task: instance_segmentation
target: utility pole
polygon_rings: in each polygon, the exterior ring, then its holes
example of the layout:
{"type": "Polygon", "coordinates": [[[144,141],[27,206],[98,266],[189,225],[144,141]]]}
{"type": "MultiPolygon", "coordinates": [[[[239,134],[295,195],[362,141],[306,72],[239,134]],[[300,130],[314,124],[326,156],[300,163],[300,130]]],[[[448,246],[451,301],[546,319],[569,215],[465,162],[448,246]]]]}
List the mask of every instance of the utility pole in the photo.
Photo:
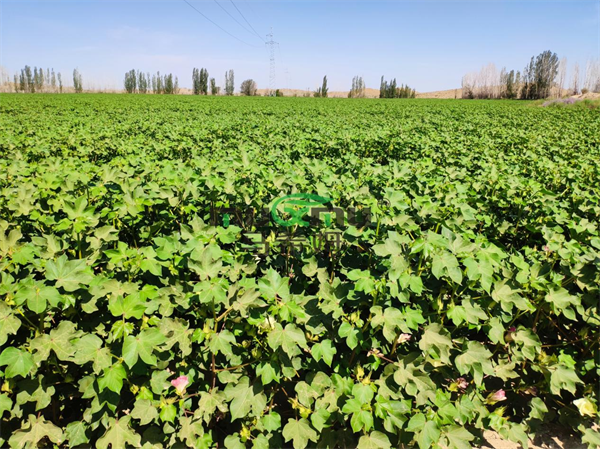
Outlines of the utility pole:
{"type": "Polygon", "coordinates": [[[269,95],[272,96],[274,95],[276,82],[275,54],[275,47],[278,43],[273,40],[272,26],[271,31],[267,36],[268,40],[264,43],[268,46],[270,55],[270,65],[269,86],[269,95]]]}

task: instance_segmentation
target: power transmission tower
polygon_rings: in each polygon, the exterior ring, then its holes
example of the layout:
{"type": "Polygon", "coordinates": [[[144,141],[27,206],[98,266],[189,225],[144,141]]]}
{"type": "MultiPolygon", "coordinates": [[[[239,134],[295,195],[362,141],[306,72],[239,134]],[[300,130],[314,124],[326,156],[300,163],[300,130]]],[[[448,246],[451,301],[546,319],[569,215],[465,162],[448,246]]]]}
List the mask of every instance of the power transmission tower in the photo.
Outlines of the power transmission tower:
{"type": "Polygon", "coordinates": [[[269,49],[270,57],[270,65],[269,88],[269,94],[270,96],[274,95],[275,88],[276,82],[275,54],[275,48],[278,43],[273,40],[273,33],[271,27],[271,32],[267,36],[268,41],[265,42],[269,49]]]}

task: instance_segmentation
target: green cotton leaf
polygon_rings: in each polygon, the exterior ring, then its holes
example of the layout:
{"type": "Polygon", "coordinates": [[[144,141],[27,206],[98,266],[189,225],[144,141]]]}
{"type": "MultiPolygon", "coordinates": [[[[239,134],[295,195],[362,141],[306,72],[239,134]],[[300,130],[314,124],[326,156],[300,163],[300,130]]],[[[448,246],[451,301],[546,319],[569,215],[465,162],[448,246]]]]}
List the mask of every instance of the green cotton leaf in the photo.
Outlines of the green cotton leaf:
{"type": "Polygon", "coordinates": [[[69,447],[73,447],[85,444],[89,442],[89,438],[87,437],[86,432],[87,426],[85,422],[81,421],[75,421],[67,424],[65,431],[66,435],[66,439],[69,443],[69,447]]]}
{"type": "Polygon", "coordinates": [[[9,335],[16,334],[22,324],[20,319],[14,315],[12,310],[4,301],[0,301],[0,346],[3,346],[7,341],[9,335]]]}
{"type": "Polygon", "coordinates": [[[309,440],[316,443],[318,440],[317,432],[311,427],[307,419],[303,418],[299,420],[295,419],[289,419],[283,429],[282,434],[286,442],[292,440],[294,449],[303,449],[307,447],[309,440]]]}
{"type": "Polygon", "coordinates": [[[529,413],[530,418],[537,419],[543,421],[545,416],[548,412],[548,408],[541,398],[533,398],[530,403],[531,407],[530,415],[529,413]]]}
{"type": "Polygon", "coordinates": [[[151,400],[142,399],[138,399],[135,403],[133,409],[131,413],[131,417],[140,421],[140,425],[146,425],[150,423],[155,420],[158,416],[158,410],[152,404],[151,400]]]}
{"type": "Polygon", "coordinates": [[[267,304],[263,300],[259,299],[261,292],[257,290],[253,289],[247,289],[241,296],[236,298],[232,305],[233,310],[239,311],[242,316],[247,317],[249,309],[265,307],[267,304]]]}
{"type": "Polygon", "coordinates": [[[234,335],[226,329],[225,329],[220,332],[216,334],[212,334],[209,346],[210,351],[216,354],[220,353],[228,357],[233,357],[232,345],[236,345],[236,340],[234,335]]]}
{"type": "Polygon", "coordinates": [[[471,324],[479,325],[481,321],[482,322],[487,322],[489,318],[485,311],[480,307],[477,303],[470,299],[466,299],[461,301],[462,306],[466,313],[466,317],[465,321],[471,324]]]}
{"type": "Polygon", "coordinates": [[[516,332],[512,334],[513,341],[519,346],[524,356],[531,361],[534,361],[536,357],[536,354],[540,353],[542,349],[541,343],[537,335],[528,329],[521,328],[516,332]]]}
{"type": "Polygon", "coordinates": [[[13,401],[9,398],[7,394],[0,394],[0,419],[2,418],[5,411],[9,411],[11,410],[13,405],[13,401]]]}
{"type": "MultiPolygon", "coordinates": [[[[555,312],[563,311],[564,312],[571,307],[576,307],[580,305],[581,301],[579,297],[571,295],[566,289],[562,288],[549,292],[545,297],[545,301],[549,302],[555,312]]],[[[565,317],[566,315],[569,319],[569,315],[565,312],[565,317]]]]}
{"type": "Polygon", "coordinates": [[[22,236],[20,229],[15,229],[11,230],[7,237],[3,229],[0,229],[0,251],[3,255],[7,254],[17,247],[17,243],[22,236]]]}
{"type": "Polygon", "coordinates": [[[228,400],[231,400],[230,409],[231,417],[232,421],[250,416],[260,416],[262,413],[267,403],[267,398],[263,392],[251,384],[248,377],[243,377],[234,385],[229,383],[224,392],[228,400]],[[249,414],[252,409],[252,415],[249,414]]]}
{"type": "Polygon", "coordinates": [[[293,324],[287,324],[284,329],[279,323],[275,323],[275,329],[268,333],[267,343],[272,350],[276,350],[281,347],[286,354],[291,358],[302,353],[299,347],[306,349],[307,347],[306,339],[304,333],[293,324]]]}
{"type": "Polygon", "coordinates": [[[112,315],[116,317],[122,317],[126,319],[132,318],[141,319],[146,311],[147,304],[140,295],[131,294],[125,297],[113,297],[112,295],[109,297],[108,308],[112,315]]]}
{"type": "MultiPolygon", "coordinates": [[[[383,244],[378,244],[373,246],[373,250],[377,256],[382,257],[392,256],[392,260],[399,256],[403,251],[402,244],[408,242],[400,236],[397,232],[393,231],[388,231],[388,237],[383,244]]],[[[398,258],[403,259],[402,256],[398,258]]]]}
{"type": "Polygon", "coordinates": [[[269,442],[269,438],[263,434],[260,434],[256,436],[252,442],[252,449],[269,449],[270,447],[269,442]]]}
{"type": "Polygon", "coordinates": [[[97,360],[100,356],[99,355],[102,351],[103,341],[96,334],[88,334],[75,341],[74,346],[75,352],[73,356],[73,360],[77,365],[82,365],[88,362],[97,360]]]}
{"type": "Polygon", "coordinates": [[[348,399],[345,403],[341,411],[345,414],[350,414],[359,413],[362,409],[362,405],[361,401],[355,398],[351,398],[353,399],[348,399]]]}
{"type": "Polygon", "coordinates": [[[563,365],[555,365],[549,369],[551,373],[550,380],[550,389],[552,393],[561,396],[561,390],[566,390],[575,396],[576,392],[576,384],[584,384],[581,380],[574,369],[568,367],[563,365]]]}
{"type": "Polygon", "coordinates": [[[391,444],[387,435],[381,432],[377,431],[373,431],[368,435],[362,435],[358,443],[357,449],[391,449],[391,444]]]}
{"type": "Polygon", "coordinates": [[[28,402],[35,402],[35,409],[36,411],[45,409],[50,404],[55,392],[54,386],[47,386],[43,375],[39,375],[33,380],[23,380],[19,382],[19,389],[21,390],[16,397],[16,404],[22,405],[28,402]]]}
{"type": "Polygon", "coordinates": [[[224,413],[228,412],[228,407],[226,403],[226,397],[223,391],[219,391],[217,387],[209,392],[201,392],[196,413],[202,416],[202,419],[208,424],[213,417],[214,413],[217,409],[221,412],[224,413]]]}
{"type": "Polygon", "coordinates": [[[419,343],[419,348],[423,351],[428,353],[442,362],[446,364],[450,364],[450,350],[452,347],[452,342],[447,331],[443,329],[439,323],[433,323],[425,328],[425,331],[419,343]]]}
{"type": "Polygon", "coordinates": [[[201,280],[211,279],[217,276],[220,272],[222,268],[222,263],[219,246],[213,245],[209,245],[200,250],[196,249],[190,254],[189,268],[198,274],[201,280]]]}
{"type": "Polygon", "coordinates": [[[435,254],[433,257],[431,272],[438,280],[443,276],[449,277],[455,284],[462,284],[462,270],[460,269],[459,262],[453,254],[447,251],[443,251],[439,254],[435,254]]]}
{"type": "Polygon", "coordinates": [[[366,432],[373,428],[374,424],[373,420],[373,416],[371,412],[366,410],[360,410],[352,415],[350,422],[352,428],[355,433],[357,433],[363,430],[366,432]]]}
{"type": "Polygon", "coordinates": [[[416,434],[416,440],[418,444],[420,449],[429,449],[433,444],[437,444],[440,438],[441,433],[435,421],[427,421],[422,427],[420,431],[416,434]]]}
{"type": "Polygon", "coordinates": [[[207,304],[213,302],[216,304],[227,304],[227,280],[220,278],[216,278],[209,281],[201,281],[194,286],[194,292],[198,294],[199,299],[202,304],[207,304]]]}
{"type": "Polygon", "coordinates": [[[172,385],[166,380],[173,375],[169,371],[163,370],[165,371],[153,371],[151,376],[150,383],[151,388],[152,392],[160,396],[166,388],[167,389],[172,385]]]}
{"type": "Polygon", "coordinates": [[[326,425],[331,415],[331,413],[325,409],[320,408],[310,415],[310,420],[313,426],[318,432],[322,432],[326,425]]]}
{"type": "Polygon", "coordinates": [[[409,432],[417,432],[424,427],[424,426],[426,422],[426,418],[424,414],[422,413],[416,413],[411,416],[406,429],[409,432]]]}
{"type": "Polygon", "coordinates": [[[296,383],[295,388],[297,395],[298,400],[305,406],[311,406],[318,394],[310,385],[303,381],[299,381],[301,382],[296,383]]]}
{"type": "Polygon", "coordinates": [[[271,411],[271,412],[263,416],[260,420],[265,429],[270,432],[274,432],[281,428],[281,416],[276,411],[271,411]]]}
{"type": "Polygon", "coordinates": [[[76,326],[73,322],[67,321],[62,321],[56,329],[51,330],[49,334],[44,334],[33,339],[30,344],[31,349],[35,351],[34,357],[34,361],[38,363],[48,358],[51,351],[55,353],[58,359],[64,361],[71,361],[75,351],[75,346],[71,341],[79,337],[83,333],[80,331],[76,331],[76,326]]]}
{"type": "Polygon", "coordinates": [[[423,316],[421,311],[416,309],[411,308],[407,308],[403,310],[403,317],[406,322],[407,327],[408,325],[408,330],[402,329],[406,333],[410,333],[410,330],[418,330],[421,324],[425,323],[426,320],[423,316]]]}
{"type": "Polygon", "coordinates": [[[201,420],[190,417],[182,417],[179,421],[181,427],[178,433],[178,436],[180,440],[185,442],[188,447],[195,448],[198,443],[200,443],[199,438],[204,435],[204,428],[201,420]]]}
{"type": "MultiPolygon", "coordinates": [[[[400,310],[393,307],[387,307],[383,312],[382,318],[383,322],[383,335],[387,341],[391,343],[397,338],[398,328],[407,333],[410,332],[404,320],[404,314],[400,310]]],[[[374,324],[377,322],[373,319],[372,324],[374,324]]]]}
{"type": "Polygon", "coordinates": [[[306,260],[303,266],[302,267],[302,271],[304,275],[310,278],[314,277],[317,273],[318,268],[318,264],[317,259],[313,256],[306,260]]]}
{"type": "Polygon", "coordinates": [[[118,393],[121,391],[123,384],[123,380],[127,378],[126,370],[121,363],[117,363],[112,366],[108,368],[104,369],[103,376],[98,378],[98,385],[101,391],[107,388],[113,392],[118,393]]]}
{"type": "Polygon", "coordinates": [[[600,432],[591,428],[588,428],[583,431],[582,442],[588,445],[588,449],[597,449],[600,445],[600,432]]]}
{"type": "Polygon", "coordinates": [[[467,344],[467,350],[462,354],[455,358],[455,364],[460,374],[472,374],[476,384],[481,387],[483,379],[483,374],[490,375],[495,372],[490,359],[493,354],[480,343],[475,341],[469,341],[467,344]]]}
{"type": "Polygon", "coordinates": [[[18,376],[26,377],[34,365],[32,354],[14,347],[9,347],[4,349],[0,356],[0,366],[6,366],[5,375],[8,378],[12,378],[18,376]]]}
{"type": "Polygon", "coordinates": [[[417,401],[417,405],[421,405],[432,400],[435,396],[435,385],[429,374],[423,371],[423,366],[416,366],[411,363],[407,364],[405,361],[401,361],[396,365],[397,369],[394,373],[394,380],[399,386],[403,387],[408,395],[415,397],[417,401]]]}
{"type": "Polygon", "coordinates": [[[470,442],[476,437],[463,427],[456,425],[452,425],[444,428],[444,435],[448,441],[448,449],[471,449],[472,447],[470,442]]]}
{"type": "Polygon", "coordinates": [[[521,290],[514,289],[504,281],[497,282],[494,286],[494,289],[492,293],[492,297],[497,303],[498,301],[503,311],[511,313],[513,306],[520,310],[527,311],[534,311],[535,309],[530,302],[519,294],[521,290]]]}
{"type": "Polygon", "coordinates": [[[375,286],[374,278],[373,278],[368,270],[355,269],[349,272],[347,276],[349,280],[355,281],[354,286],[355,291],[361,291],[366,294],[370,294],[374,290],[375,286]]]}
{"type": "Polygon", "coordinates": [[[455,305],[448,308],[447,315],[452,321],[455,326],[460,326],[462,323],[467,321],[468,317],[467,313],[464,307],[459,305],[455,305]]]}
{"type": "Polygon", "coordinates": [[[11,448],[33,448],[38,447],[38,443],[45,438],[47,438],[55,444],[60,445],[64,440],[64,436],[61,429],[42,417],[37,418],[33,415],[28,415],[28,421],[23,423],[21,429],[13,434],[10,438],[8,442],[11,448]]]}
{"type": "Polygon", "coordinates": [[[138,356],[148,365],[152,366],[156,365],[157,361],[156,357],[153,355],[153,351],[159,346],[166,341],[166,337],[156,328],[151,328],[149,329],[145,329],[136,336],[127,336],[124,340],[122,350],[122,355],[123,359],[128,366],[132,368],[138,360],[138,356]]]}
{"type": "Polygon", "coordinates": [[[235,434],[229,435],[225,438],[224,443],[226,449],[246,449],[246,445],[240,441],[239,433],[236,432],[235,434]]]}
{"type": "Polygon", "coordinates": [[[352,396],[363,404],[367,404],[371,402],[374,396],[374,392],[370,385],[366,385],[361,383],[355,384],[352,390],[352,396]]]}
{"type": "Polygon", "coordinates": [[[358,345],[358,340],[359,330],[354,327],[354,326],[347,322],[343,322],[338,330],[338,335],[343,338],[346,338],[346,342],[349,348],[352,349],[356,348],[358,345]]]}
{"type": "Polygon", "coordinates": [[[492,317],[488,322],[488,328],[487,332],[490,339],[494,344],[505,344],[504,333],[505,335],[505,329],[500,318],[496,317],[492,317]]]}
{"type": "Polygon", "coordinates": [[[61,287],[68,292],[72,292],[80,288],[80,285],[88,285],[94,278],[91,268],[87,266],[85,260],[68,260],[66,255],[62,255],[54,261],[49,260],[46,265],[46,279],[56,281],[56,287],[61,287]]]}
{"type": "Polygon", "coordinates": [[[479,280],[482,286],[486,292],[490,293],[491,287],[493,280],[494,269],[492,265],[489,261],[482,259],[476,259],[472,257],[468,257],[462,261],[466,268],[466,275],[470,281],[475,281],[479,280]]]}
{"type": "Polygon", "coordinates": [[[177,415],[177,407],[173,404],[166,404],[168,405],[163,405],[159,413],[159,417],[162,422],[168,422],[172,423],[174,422],[177,415]]]}
{"type": "Polygon", "coordinates": [[[518,424],[514,423],[510,423],[509,428],[507,434],[509,440],[520,444],[524,449],[528,449],[529,439],[525,430],[526,428],[523,423],[518,424]]]}
{"type": "Polygon", "coordinates": [[[162,334],[166,336],[166,342],[165,340],[164,350],[169,350],[176,344],[178,344],[181,356],[185,357],[190,355],[192,351],[192,343],[191,338],[192,332],[189,328],[189,322],[180,318],[174,319],[166,317],[160,321],[160,330],[162,334]]]}
{"type": "Polygon", "coordinates": [[[258,280],[258,286],[260,291],[264,297],[270,300],[274,300],[277,298],[284,299],[288,299],[290,295],[289,288],[289,277],[282,278],[276,270],[269,268],[266,273],[266,275],[258,280]]]}
{"type": "Polygon", "coordinates": [[[263,385],[267,385],[274,381],[279,383],[280,379],[280,369],[277,365],[272,362],[262,362],[257,365],[256,370],[256,375],[261,377],[261,381],[263,385]]]}
{"type": "Polygon", "coordinates": [[[311,348],[311,353],[313,357],[316,361],[323,360],[327,365],[331,367],[333,360],[333,356],[337,353],[337,349],[333,344],[331,340],[327,339],[319,343],[314,344],[311,348]]]}
{"type": "Polygon", "coordinates": [[[58,305],[61,301],[61,295],[55,287],[51,286],[45,286],[43,283],[39,282],[33,285],[22,287],[15,296],[16,303],[21,303],[22,298],[26,298],[27,307],[34,313],[40,314],[45,312],[49,303],[53,306],[58,305]]]}
{"type": "Polygon", "coordinates": [[[108,418],[108,422],[107,429],[103,436],[99,438],[96,444],[96,449],[106,449],[110,446],[114,449],[124,448],[128,446],[141,447],[141,437],[134,431],[130,428],[129,423],[132,417],[128,416],[124,416],[118,419],[112,418],[108,418]]]}

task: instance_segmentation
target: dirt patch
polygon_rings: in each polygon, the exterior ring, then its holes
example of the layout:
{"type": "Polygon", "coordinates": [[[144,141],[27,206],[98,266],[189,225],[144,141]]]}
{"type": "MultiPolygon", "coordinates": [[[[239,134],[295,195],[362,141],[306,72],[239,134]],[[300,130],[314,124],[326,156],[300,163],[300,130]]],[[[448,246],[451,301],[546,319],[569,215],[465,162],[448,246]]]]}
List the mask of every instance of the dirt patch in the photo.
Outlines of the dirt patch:
{"type": "MultiPolygon", "coordinates": [[[[587,446],[581,442],[581,437],[570,433],[561,428],[552,427],[548,427],[541,430],[536,436],[534,440],[529,442],[529,449],[587,449],[587,446]]],[[[520,444],[503,439],[498,433],[490,431],[484,431],[483,435],[485,442],[480,449],[521,449],[520,444]]]]}

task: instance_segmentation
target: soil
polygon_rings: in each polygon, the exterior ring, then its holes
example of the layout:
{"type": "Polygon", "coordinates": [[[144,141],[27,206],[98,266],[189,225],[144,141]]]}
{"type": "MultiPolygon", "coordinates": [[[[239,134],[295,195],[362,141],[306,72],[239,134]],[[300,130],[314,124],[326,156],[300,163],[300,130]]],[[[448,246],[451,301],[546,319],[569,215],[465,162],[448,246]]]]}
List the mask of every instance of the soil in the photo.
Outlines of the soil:
{"type": "MultiPolygon", "coordinates": [[[[534,440],[530,442],[529,449],[587,449],[587,446],[581,442],[581,438],[574,434],[570,434],[562,428],[548,427],[539,432],[534,440]]],[[[519,449],[522,447],[517,443],[505,440],[496,433],[491,431],[485,431],[483,435],[486,442],[480,449],[519,449]]]]}

